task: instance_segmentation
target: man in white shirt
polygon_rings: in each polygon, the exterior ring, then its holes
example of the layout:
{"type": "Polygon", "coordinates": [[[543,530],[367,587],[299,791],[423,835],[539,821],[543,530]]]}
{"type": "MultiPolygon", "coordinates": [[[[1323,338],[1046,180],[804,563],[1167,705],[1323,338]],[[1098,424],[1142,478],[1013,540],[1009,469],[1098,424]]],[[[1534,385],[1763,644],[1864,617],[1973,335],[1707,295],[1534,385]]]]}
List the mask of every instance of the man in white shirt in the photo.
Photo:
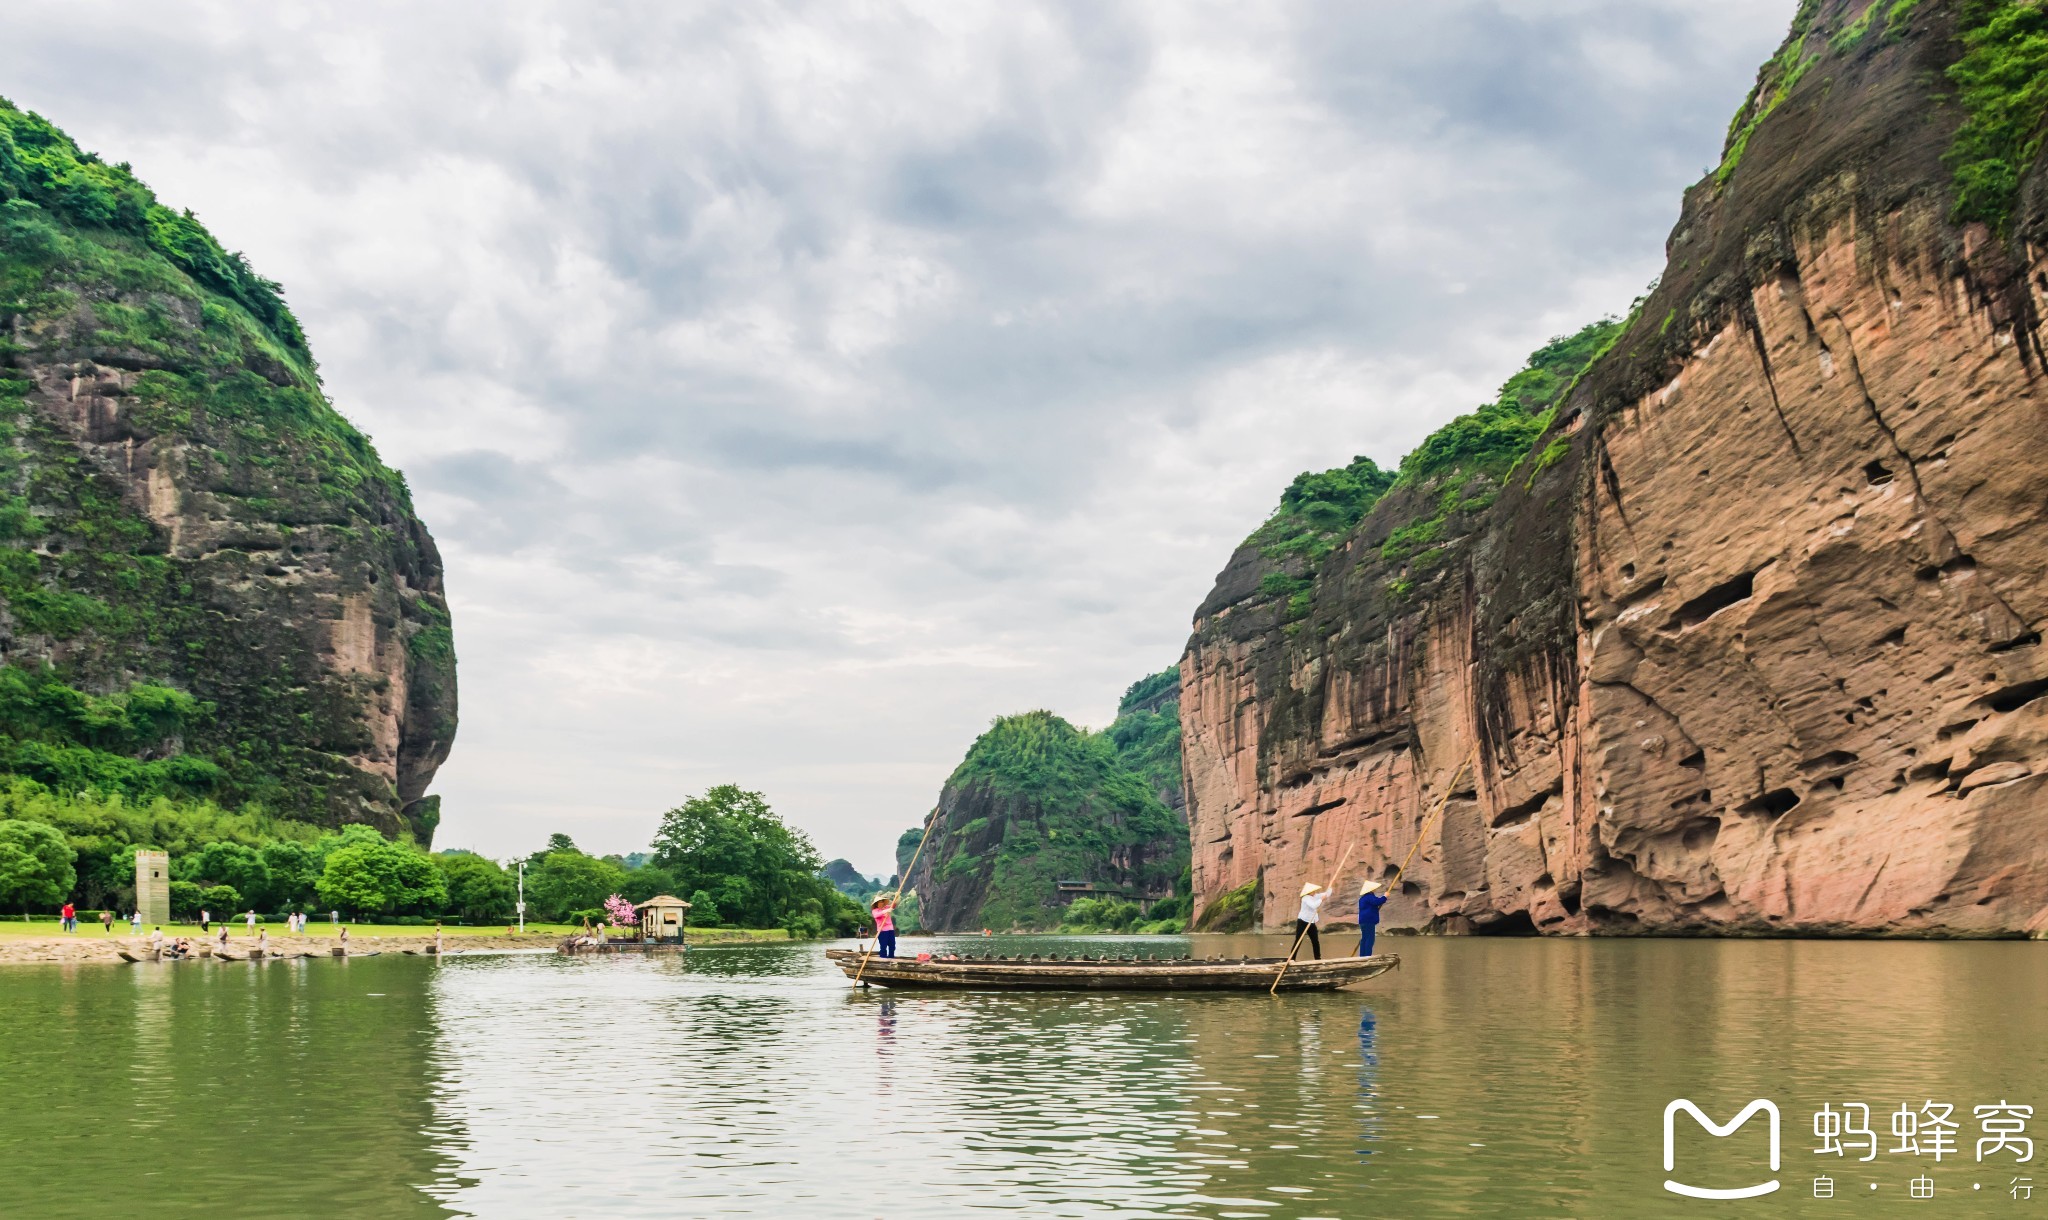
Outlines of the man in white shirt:
{"type": "Polygon", "coordinates": [[[1297,949],[1303,936],[1307,936],[1314,960],[1320,960],[1320,950],[1317,926],[1322,902],[1326,896],[1321,886],[1309,881],[1302,887],[1300,908],[1297,915],[1295,944],[1297,949]]]}

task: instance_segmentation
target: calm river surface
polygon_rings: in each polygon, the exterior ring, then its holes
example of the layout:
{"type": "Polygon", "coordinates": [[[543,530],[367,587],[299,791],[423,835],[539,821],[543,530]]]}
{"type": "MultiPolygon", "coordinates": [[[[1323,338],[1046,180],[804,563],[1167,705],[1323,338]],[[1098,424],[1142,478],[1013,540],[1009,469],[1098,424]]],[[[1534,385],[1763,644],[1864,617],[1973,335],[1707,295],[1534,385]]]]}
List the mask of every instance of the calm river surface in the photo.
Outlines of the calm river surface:
{"type": "MultiPolygon", "coordinates": [[[[685,959],[593,960],[521,955],[161,966],[12,967],[0,974],[0,1216],[36,1216],[938,1217],[981,1211],[1034,1216],[2048,1215],[2048,945],[2025,943],[1578,941],[1389,938],[1405,968],[1355,990],[1319,996],[855,993],[814,947],[703,949],[685,959]],[[1783,1111],[1783,1169],[1770,1173],[1763,1115],[1723,1140],[1680,1118],[1675,1176],[1662,1169],[1663,1107],[1682,1096],[1724,1123],[1756,1097],[1783,1111]],[[2026,1165],[2008,1148],[1976,1161],[1980,1104],[2040,1108],[2025,1132],[2045,1145],[2026,1165]],[[1952,1105],[1957,1154],[1894,1153],[1893,1113],[1952,1105]],[[1816,1155],[1815,1111],[1868,1104],[1878,1154],[1816,1155]],[[1781,1182],[1774,1195],[1738,1204],[1683,1200],[1662,1189],[1672,1175],[1709,1188],[1781,1182]],[[1933,1200],[1908,1200],[1914,1177],[1932,1184],[1933,1200]],[[1834,1198],[1813,1198],[1819,1175],[1833,1179],[1834,1198]]],[[[1000,938],[997,951],[1180,951],[1186,939],[1000,938]]],[[[1283,941],[1203,937],[1197,953],[1257,953],[1283,941]]],[[[990,941],[906,940],[912,949],[990,941]]]]}

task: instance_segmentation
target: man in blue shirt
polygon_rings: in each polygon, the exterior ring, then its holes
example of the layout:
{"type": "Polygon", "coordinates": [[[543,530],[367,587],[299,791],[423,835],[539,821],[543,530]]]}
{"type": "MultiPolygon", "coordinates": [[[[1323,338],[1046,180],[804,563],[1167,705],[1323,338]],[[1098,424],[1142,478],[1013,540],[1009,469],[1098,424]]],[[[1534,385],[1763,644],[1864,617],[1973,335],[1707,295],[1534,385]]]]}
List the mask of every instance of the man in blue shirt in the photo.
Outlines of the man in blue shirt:
{"type": "Polygon", "coordinates": [[[1377,928],[1380,921],[1381,911],[1387,900],[1387,896],[1377,892],[1380,887],[1378,882],[1367,881],[1363,886],[1358,901],[1358,922],[1360,934],[1358,957],[1368,957],[1372,955],[1377,928]]]}

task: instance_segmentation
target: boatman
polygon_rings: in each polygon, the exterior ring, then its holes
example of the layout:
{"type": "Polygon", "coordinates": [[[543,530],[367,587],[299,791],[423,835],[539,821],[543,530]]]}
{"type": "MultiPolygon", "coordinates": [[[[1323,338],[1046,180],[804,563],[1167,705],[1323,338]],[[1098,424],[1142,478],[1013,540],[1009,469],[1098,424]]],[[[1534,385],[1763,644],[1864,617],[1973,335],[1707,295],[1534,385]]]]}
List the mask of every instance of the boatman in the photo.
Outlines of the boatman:
{"type": "Polygon", "coordinates": [[[1387,900],[1387,896],[1378,892],[1381,883],[1367,880],[1362,887],[1358,901],[1358,920],[1360,939],[1357,955],[1362,958],[1372,955],[1382,908],[1387,900]]]}
{"type": "Polygon", "coordinates": [[[897,901],[892,895],[877,895],[871,907],[871,916],[875,924],[879,948],[879,956],[893,959],[896,955],[896,934],[892,915],[897,901]]]}
{"type": "Polygon", "coordinates": [[[1302,887],[1300,908],[1297,916],[1295,944],[1297,948],[1303,936],[1307,937],[1315,960],[1321,960],[1317,926],[1320,907],[1325,897],[1323,887],[1313,882],[1308,882],[1302,887]]]}

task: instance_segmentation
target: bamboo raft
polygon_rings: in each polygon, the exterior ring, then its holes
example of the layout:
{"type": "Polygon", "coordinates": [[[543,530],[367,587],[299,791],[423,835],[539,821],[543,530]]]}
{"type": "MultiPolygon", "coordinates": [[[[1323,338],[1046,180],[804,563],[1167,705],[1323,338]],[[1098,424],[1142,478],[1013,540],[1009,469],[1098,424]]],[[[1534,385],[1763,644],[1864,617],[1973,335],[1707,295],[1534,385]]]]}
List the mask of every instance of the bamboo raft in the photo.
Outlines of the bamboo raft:
{"type": "Polygon", "coordinates": [[[933,958],[922,963],[914,957],[883,958],[855,950],[833,949],[826,954],[848,977],[891,987],[1062,990],[1268,990],[1279,977],[1278,990],[1298,991],[1330,990],[1371,979],[1400,966],[1398,955],[1285,962],[1285,958],[1160,958],[1118,957],[1047,958],[1042,956],[933,958]]]}

